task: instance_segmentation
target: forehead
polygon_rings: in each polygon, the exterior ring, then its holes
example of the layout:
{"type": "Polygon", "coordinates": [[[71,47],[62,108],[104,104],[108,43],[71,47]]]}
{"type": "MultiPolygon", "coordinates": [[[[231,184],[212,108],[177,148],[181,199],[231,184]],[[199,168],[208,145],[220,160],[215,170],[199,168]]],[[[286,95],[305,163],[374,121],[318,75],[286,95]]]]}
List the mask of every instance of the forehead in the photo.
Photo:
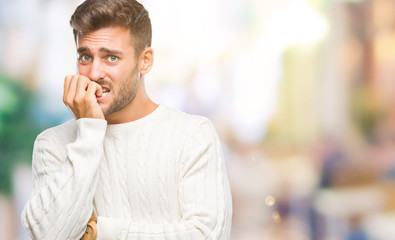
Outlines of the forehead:
{"type": "Polygon", "coordinates": [[[132,38],[130,32],[130,30],[122,27],[108,27],[102,28],[97,30],[82,34],[78,35],[77,40],[77,47],[98,48],[102,47],[113,48],[125,49],[126,50],[132,47],[132,38]]]}

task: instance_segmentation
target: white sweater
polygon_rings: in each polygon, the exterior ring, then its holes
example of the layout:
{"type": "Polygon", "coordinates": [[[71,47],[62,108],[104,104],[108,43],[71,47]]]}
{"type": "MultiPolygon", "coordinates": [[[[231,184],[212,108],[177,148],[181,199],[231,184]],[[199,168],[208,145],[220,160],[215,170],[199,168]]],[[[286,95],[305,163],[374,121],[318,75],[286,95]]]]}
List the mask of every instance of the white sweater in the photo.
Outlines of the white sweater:
{"type": "Polygon", "coordinates": [[[22,222],[32,239],[80,239],[86,228],[86,224],[94,210],[98,218],[98,239],[130,239],[225,240],[229,239],[231,223],[231,196],[219,139],[211,123],[205,118],[186,114],[160,105],[154,112],[141,119],[124,124],[108,125],[105,120],[91,119],[72,120],[62,125],[48,129],[38,136],[34,145],[33,160],[33,193],[22,214],[22,222]]]}

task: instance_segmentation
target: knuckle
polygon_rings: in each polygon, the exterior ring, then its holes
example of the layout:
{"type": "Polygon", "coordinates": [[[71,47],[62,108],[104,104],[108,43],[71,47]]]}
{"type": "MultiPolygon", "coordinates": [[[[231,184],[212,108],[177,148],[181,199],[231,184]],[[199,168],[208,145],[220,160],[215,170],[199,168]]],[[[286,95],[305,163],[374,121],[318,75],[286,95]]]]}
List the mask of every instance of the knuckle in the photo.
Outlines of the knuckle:
{"type": "Polygon", "coordinates": [[[96,88],[97,83],[96,83],[92,81],[90,81],[88,86],[92,88],[96,88]]]}
{"type": "Polygon", "coordinates": [[[78,75],[78,80],[81,81],[88,83],[87,82],[91,80],[89,79],[85,76],[81,75],[78,75]]]}
{"type": "Polygon", "coordinates": [[[73,101],[73,99],[69,97],[65,97],[64,99],[64,103],[68,105],[72,105],[73,101]]]}
{"type": "Polygon", "coordinates": [[[89,95],[85,95],[83,99],[83,101],[87,103],[88,102],[90,102],[90,96],[89,95]]]}
{"type": "Polygon", "coordinates": [[[78,79],[78,75],[74,75],[71,77],[71,81],[77,81],[78,79]]]}
{"type": "Polygon", "coordinates": [[[75,104],[79,104],[81,101],[81,97],[76,96],[75,98],[74,96],[73,103],[75,104]]]}

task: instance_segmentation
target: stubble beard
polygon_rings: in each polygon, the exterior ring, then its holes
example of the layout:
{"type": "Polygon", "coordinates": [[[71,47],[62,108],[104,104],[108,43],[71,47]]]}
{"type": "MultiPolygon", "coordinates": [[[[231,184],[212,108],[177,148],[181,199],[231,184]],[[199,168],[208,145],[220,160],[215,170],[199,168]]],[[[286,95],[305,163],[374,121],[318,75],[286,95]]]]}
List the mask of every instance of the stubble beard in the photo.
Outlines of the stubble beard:
{"type": "Polygon", "coordinates": [[[114,99],[113,101],[108,108],[104,113],[105,116],[109,115],[113,113],[120,111],[128,105],[134,100],[137,93],[138,88],[140,80],[140,74],[137,73],[136,69],[134,69],[132,75],[132,80],[130,83],[130,79],[127,79],[120,84],[119,92],[114,95],[114,99]]]}

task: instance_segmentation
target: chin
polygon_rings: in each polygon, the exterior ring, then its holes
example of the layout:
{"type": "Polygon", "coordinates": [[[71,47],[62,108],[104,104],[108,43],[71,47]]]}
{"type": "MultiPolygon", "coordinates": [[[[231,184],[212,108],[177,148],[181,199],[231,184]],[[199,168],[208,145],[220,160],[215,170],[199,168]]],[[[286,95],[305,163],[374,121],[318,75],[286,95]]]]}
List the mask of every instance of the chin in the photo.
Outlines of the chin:
{"type": "Polygon", "coordinates": [[[108,107],[101,106],[101,109],[104,115],[104,116],[108,115],[108,107]]]}

